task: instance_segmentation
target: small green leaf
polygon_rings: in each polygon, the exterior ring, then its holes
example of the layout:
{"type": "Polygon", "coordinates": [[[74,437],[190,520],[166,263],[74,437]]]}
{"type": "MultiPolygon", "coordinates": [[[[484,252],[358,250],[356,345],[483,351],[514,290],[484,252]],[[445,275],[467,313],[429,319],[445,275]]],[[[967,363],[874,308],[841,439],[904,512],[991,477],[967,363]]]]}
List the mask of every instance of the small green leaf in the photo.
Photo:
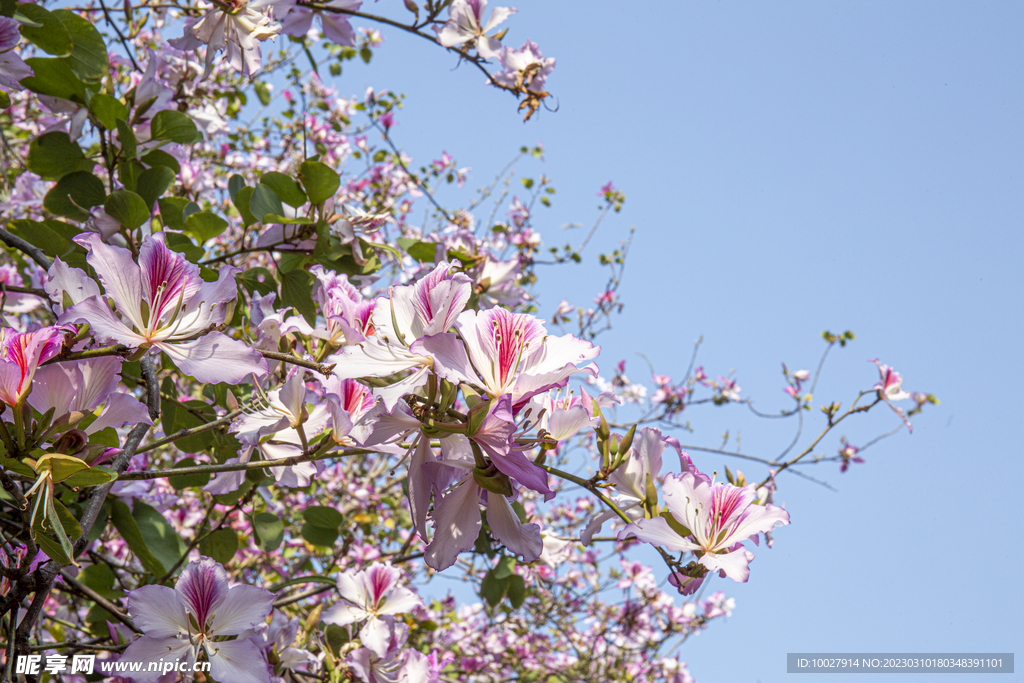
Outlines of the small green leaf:
{"type": "Polygon", "coordinates": [[[307,522],[302,525],[300,532],[303,538],[310,543],[317,546],[326,547],[332,547],[335,543],[339,535],[339,530],[336,528],[332,529],[321,527],[307,522]]]}
{"type": "Polygon", "coordinates": [[[94,164],[86,159],[81,147],[77,143],[72,141],[67,133],[57,131],[44,134],[32,140],[29,147],[27,162],[28,169],[45,180],[58,180],[65,175],[73,172],[91,170],[94,164]]]}
{"type": "Polygon", "coordinates": [[[310,202],[315,205],[319,205],[333,196],[340,186],[340,177],[338,173],[325,164],[317,161],[306,161],[301,164],[299,171],[299,178],[308,195],[310,202]]]}
{"type": "Polygon", "coordinates": [[[201,554],[212,558],[225,566],[234,558],[239,546],[239,541],[236,532],[228,528],[221,528],[213,532],[201,541],[199,545],[201,554]]]}
{"type": "Polygon", "coordinates": [[[171,524],[158,510],[139,500],[134,501],[132,515],[149,549],[165,568],[171,568],[185,552],[186,546],[171,524]]]}
{"type": "Polygon", "coordinates": [[[125,189],[132,191],[136,191],[136,185],[139,177],[146,169],[142,164],[134,160],[120,162],[117,169],[118,177],[125,189]]]}
{"type": "Polygon", "coordinates": [[[283,202],[294,208],[300,208],[307,202],[307,198],[302,189],[296,181],[287,175],[277,172],[267,172],[262,175],[260,179],[260,184],[268,185],[283,202]]]}
{"type": "Polygon", "coordinates": [[[250,206],[251,198],[254,193],[254,187],[244,186],[239,189],[237,193],[233,198],[233,202],[241,217],[246,227],[257,222],[257,220],[250,210],[250,206]]]}
{"type": "Polygon", "coordinates": [[[106,198],[105,188],[102,181],[93,174],[84,171],[80,171],[63,176],[44,198],[43,203],[44,208],[56,215],[65,216],[77,221],[83,222],[89,218],[88,209],[103,204],[106,198]]]}
{"type": "Polygon", "coordinates": [[[169,109],[158,112],[151,121],[151,135],[153,139],[164,140],[181,143],[193,143],[199,138],[199,133],[193,121],[185,114],[176,110],[169,109]]]}
{"type": "Polygon", "coordinates": [[[189,216],[185,221],[185,232],[195,237],[198,241],[201,244],[220,235],[228,226],[228,222],[219,216],[207,211],[203,211],[189,216]]]}
{"type": "MultiPolygon", "coordinates": [[[[249,200],[249,208],[253,217],[259,222],[263,222],[263,217],[268,214],[272,214],[279,215],[284,213],[282,201],[278,195],[267,185],[260,183],[255,188],[249,200]]],[[[241,197],[241,191],[238,196],[241,197]]]]}
{"type": "Polygon", "coordinates": [[[182,216],[183,209],[189,202],[188,198],[171,196],[173,197],[161,197],[158,201],[161,218],[165,226],[178,230],[184,229],[184,222],[182,216]]]}
{"type": "Polygon", "coordinates": [[[116,190],[104,201],[104,209],[106,213],[119,222],[127,229],[132,230],[138,228],[150,218],[150,211],[146,202],[139,194],[126,190],[116,190]]]}
{"type": "Polygon", "coordinates": [[[117,479],[117,473],[113,470],[100,466],[94,466],[76,473],[68,478],[65,482],[67,485],[82,488],[96,486],[104,484],[117,479]]]}
{"type": "Polygon", "coordinates": [[[314,324],[316,316],[316,309],[312,296],[313,276],[304,270],[298,269],[284,273],[281,279],[281,305],[294,307],[310,325],[314,324]]]}
{"type": "Polygon", "coordinates": [[[526,590],[525,581],[523,577],[519,575],[514,575],[510,577],[507,593],[511,605],[514,609],[518,609],[523,603],[526,597],[526,590]]]}
{"type": "MultiPolygon", "coordinates": [[[[111,520],[115,528],[142,565],[148,572],[156,577],[162,576],[166,571],[163,565],[150,550],[139,526],[127,505],[119,499],[111,498],[111,520]]],[[[136,501],[137,505],[141,501],[136,501]]]]}
{"type": "Polygon", "coordinates": [[[255,534],[258,547],[265,552],[271,552],[277,549],[283,540],[284,528],[283,522],[275,515],[267,512],[262,512],[257,514],[253,518],[253,527],[255,534]]]}
{"type": "Polygon", "coordinates": [[[131,127],[123,120],[118,120],[115,122],[118,133],[118,139],[120,143],[123,156],[127,159],[135,159],[137,152],[137,140],[131,127]]]}
{"type": "Polygon", "coordinates": [[[259,81],[255,81],[253,84],[254,89],[262,105],[266,106],[269,104],[271,99],[269,86],[265,82],[259,81]]]}
{"type": "Polygon", "coordinates": [[[343,515],[333,507],[323,506],[309,506],[303,512],[303,519],[308,523],[320,527],[328,529],[337,529],[344,520],[343,515]]]}
{"type": "Polygon", "coordinates": [[[100,93],[93,96],[89,102],[89,110],[100,123],[108,130],[116,130],[118,120],[126,120],[128,116],[128,109],[122,102],[115,98],[104,93],[100,93]]]}
{"type": "Polygon", "coordinates": [[[21,85],[33,92],[76,102],[85,105],[85,85],[72,70],[68,60],[63,58],[29,58],[24,61],[33,69],[34,75],[20,81],[21,85]]]}
{"type": "Polygon", "coordinates": [[[239,192],[239,191],[246,186],[244,178],[238,174],[233,174],[229,179],[228,188],[230,197],[234,203],[239,192]]]}
{"type": "Polygon", "coordinates": [[[68,10],[59,9],[53,11],[71,34],[73,45],[71,55],[67,58],[72,71],[86,84],[98,84],[109,74],[109,60],[104,39],[92,22],[68,10]]]}
{"type": "Polygon", "coordinates": [[[499,579],[503,579],[514,574],[516,563],[515,557],[506,556],[501,558],[498,564],[494,569],[495,577],[499,579]]]}
{"type": "Polygon", "coordinates": [[[21,25],[20,29],[23,36],[43,51],[56,57],[65,57],[71,54],[73,47],[72,36],[59,18],[39,5],[31,3],[18,5],[17,12],[39,26],[21,25]]]}
{"type": "Polygon", "coordinates": [[[142,162],[153,168],[161,166],[168,168],[176,175],[180,173],[181,169],[180,164],[171,154],[159,149],[154,149],[141,157],[142,162]]]}
{"type": "Polygon", "coordinates": [[[481,584],[481,595],[491,607],[497,606],[504,597],[509,585],[509,578],[507,577],[500,579],[495,575],[495,571],[492,569],[487,572],[481,584]]]}
{"type": "MultiPolygon", "coordinates": [[[[168,483],[177,490],[180,490],[191,487],[201,487],[206,485],[212,476],[208,473],[172,476],[168,478],[168,483]]],[[[174,464],[173,468],[191,467],[197,464],[195,460],[189,457],[180,460],[174,464]]]]}
{"type": "Polygon", "coordinates": [[[267,269],[260,267],[248,269],[241,273],[237,276],[238,280],[251,296],[254,291],[258,292],[261,296],[265,296],[271,292],[277,292],[277,284],[272,273],[267,269]]]}
{"type": "Polygon", "coordinates": [[[64,530],[69,538],[76,539],[82,534],[82,529],[79,522],[66,506],[58,500],[54,498],[53,503],[54,508],[64,530]]]}
{"type": "Polygon", "coordinates": [[[173,185],[176,178],[175,172],[169,167],[162,165],[155,165],[139,174],[135,189],[145,202],[147,207],[152,207],[159,197],[173,185]]]}

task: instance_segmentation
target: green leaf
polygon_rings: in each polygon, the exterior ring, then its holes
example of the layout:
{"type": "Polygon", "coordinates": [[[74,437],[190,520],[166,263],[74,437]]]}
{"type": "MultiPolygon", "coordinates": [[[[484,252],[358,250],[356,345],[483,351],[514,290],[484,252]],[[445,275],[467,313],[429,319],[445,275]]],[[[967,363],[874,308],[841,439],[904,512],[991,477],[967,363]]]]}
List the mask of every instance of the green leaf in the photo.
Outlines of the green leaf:
{"type": "Polygon", "coordinates": [[[523,603],[526,597],[526,590],[525,581],[523,577],[519,575],[514,575],[510,577],[507,593],[511,605],[514,609],[518,609],[523,603]]]}
{"type": "Polygon", "coordinates": [[[172,186],[176,178],[176,172],[164,165],[155,165],[140,174],[136,183],[135,190],[146,203],[146,207],[152,207],[159,197],[172,186]]]}
{"type": "Polygon", "coordinates": [[[119,100],[109,95],[100,93],[93,96],[89,102],[89,110],[100,123],[108,130],[113,130],[117,129],[117,120],[126,120],[128,116],[128,108],[119,100]]]}
{"type": "Polygon", "coordinates": [[[234,558],[239,546],[239,541],[236,532],[228,528],[221,528],[213,532],[201,541],[199,547],[201,554],[212,558],[225,566],[234,558]]]}
{"type": "Polygon", "coordinates": [[[81,231],[77,227],[70,224],[54,220],[40,222],[25,219],[13,221],[8,225],[9,231],[43,250],[48,256],[58,257],[73,266],[82,268],[86,266],[84,249],[70,240],[81,231]]]}
{"type": "Polygon", "coordinates": [[[180,163],[171,154],[159,149],[154,149],[141,157],[141,161],[151,167],[164,167],[168,168],[173,172],[175,176],[181,171],[180,163]]]}
{"type": "MultiPolygon", "coordinates": [[[[307,202],[307,198],[302,189],[296,181],[287,175],[277,172],[268,172],[263,174],[260,179],[260,183],[270,187],[283,202],[294,208],[300,208],[307,202]]],[[[275,213],[283,213],[279,211],[275,213]]]]}
{"type": "Polygon", "coordinates": [[[116,120],[116,125],[118,133],[118,137],[124,157],[128,159],[135,159],[137,152],[137,140],[131,127],[123,120],[116,120]]]}
{"type": "Polygon", "coordinates": [[[48,468],[51,472],[51,477],[54,482],[61,482],[77,472],[88,468],[88,464],[81,459],[70,455],[52,453],[48,453],[38,458],[35,468],[37,472],[41,472],[48,468]]]}
{"type": "Polygon", "coordinates": [[[65,482],[67,485],[82,488],[95,486],[104,484],[117,479],[117,473],[113,470],[100,466],[94,466],[76,473],[68,478],[65,482]]]}
{"type": "Polygon", "coordinates": [[[158,510],[139,500],[134,501],[132,515],[149,549],[165,568],[171,568],[185,552],[186,548],[185,544],[168,520],[158,510]]]}
{"type": "Polygon", "coordinates": [[[325,164],[317,161],[306,161],[301,164],[299,171],[299,178],[306,191],[310,202],[315,205],[320,204],[333,196],[340,186],[340,177],[338,173],[325,164]]]}
{"type": "Polygon", "coordinates": [[[136,185],[139,177],[146,169],[142,164],[134,160],[119,162],[117,169],[118,178],[126,190],[136,191],[136,185]]]}
{"type": "Polygon", "coordinates": [[[337,529],[344,520],[343,515],[333,507],[323,506],[309,506],[303,512],[303,519],[310,524],[327,529],[337,529]]]}
{"type": "Polygon", "coordinates": [[[300,269],[287,272],[281,278],[281,305],[294,307],[311,326],[315,323],[316,309],[312,296],[312,287],[314,279],[310,273],[300,269]]]}
{"type": "Polygon", "coordinates": [[[261,267],[247,269],[237,276],[238,280],[251,296],[254,291],[259,292],[260,296],[265,296],[271,292],[277,292],[277,284],[272,273],[268,270],[261,267]]]}
{"type": "Polygon", "coordinates": [[[71,54],[73,47],[71,34],[58,17],[37,4],[26,3],[18,5],[17,12],[39,25],[34,27],[24,24],[20,27],[21,35],[45,52],[56,57],[65,57],[71,54]]]}
{"type": "MultiPolygon", "coordinates": [[[[253,217],[259,222],[263,222],[263,217],[268,214],[272,214],[279,215],[284,213],[282,201],[273,189],[267,185],[260,183],[255,187],[249,202],[249,208],[253,217]]],[[[241,197],[241,191],[238,196],[241,197]]]]}
{"type": "Polygon", "coordinates": [[[508,576],[500,580],[495,574],[493,569],[487,572],[481,584],[480,594],[487,602],[492,607],[497,606],[504,597],[508,587],[509,581],[508,576]]]}
{"type": "Polygon", "coordinates": [[[54,540],[48,534],[37,531],[35,540],[40,549],[50,558],[65,566],[72,564],[71,555],[70,551],[65,550],[64,544],[54,540]]]}
{"type": "Polygon", "coordinates": [[[149,206],[139,194],[126,190],[116,190],[104,201],[104,209],[106,213],[119,222],[127,229],[132,230],[138,228],[150,218],[149,206]]]}
{"type": "Polygon", "coordinates": [[[27,160],[27,168],[45,180],[58,180],[64,175],[78,171],[88,171],[94,166],[93,162],[86,160],[84,153],[78,144],[72,141],[67,133],[55,131],[43,135],[35,139],[30,143],[27,160]]]}
{"type": "MultiPolygon", "coordinates": [[[[111,520],[115,528],[142,565],[148,572],[156,577],[161,577],[166,573],[166,569],[150,550],[139,526],[127,505],[119,499],[111,498],[111,520]]],[[[142,503],[136,500],[136,506],[142,503]]]]}
{"type": "Polygon", "coordinates": [[[251,198],[254,192],[254,188],[247,186],[241,187],[233,198],[233,202],[241,217],[246,227],[257,222],[250,209],[251,198]]]}
{"type": "Polygon", "coordinates": [[[514,574],[516,563],[515,557],[505,556],[500,559],[498,564],[494,569],[495,577],[499,579],[503,579],[514,574]]]}
{"type": "Polygon", "coordinates": [[[71,55],[67,58],[72,71],[84,82],[90,84],[98,84],[109,74],[109,61],[104,39],[94,25],[89,21],[71,11],[59,9],[52,11],[61,21],[70,33],[73,41],[73,49],[71,55]]]}
{"type": "Polygon", "coordinates": [[[59,58],[29,58],[24,61],[33,69],[34,75],[21,80],[20,84],[29,90],[36,93],[73,101],[85,105],[85,85],[72,70],[67,59],[59,58]]]}
{"type": "Polygon", "coordinates": [[[196,238],[200,244],[201,244],[220,235],[228,226],[228,222],[222,218],[208,211],[203,211],[189,216],[185,221],[185,232],[196,238]]]}
{"type": "MultiPolygon", "coordinates": [[[[211,420],[215,418],[214,409],[204,402],[195,400],[182,403],[176,400],[165,399],[161,399],[161,415],[165,434],[172,435],[180,430],[194,428],[206,424],[207,420],[201,419],[195,412],[205,415],[211,420]]],[[[203,451],[213,444],[214,437],[211,431],[191,435],[178,439],[174,442],[176,447],[186,453],[195,453],[203,451]]]]}
{"type": "Polygon", "coordinates": [[[0,91],[0,110],[10,108],[12,105],[9,95],[6,92],[0,91]]]}
{"type": "Polygon", "coordinates": [[[63,529],[67,534],[69,538],[77,539],[82,533],[81,525],[75,517],[65,505],[55,498],[52,502],[63,529]]]}
{"type": "Polygon", "coordinates": [[[340,652],[341,648],[350,641],[348,630],[344,627],[333,624],[328,624],[324,632],[326,642],[333,654],[337,656],[340,652]]]}
{"type": "MultiPolygon", "coordinates": [[[[177,490],[180,490],[191,487],[201,487],[206,485],[212,476],[208,473],[172,476],[168,478],[168,483],[177,490]]],[[[191,467],[197,464],[195,460],[189,457],[180,460],[173,465],[174,468],[191,467]]]]}
{"type": "Polygon", "coordinates": [[[275,515],[267,512],[263,512],[256,514],[253,518],[253,527],[259,549],[265,552],[272,552],[278,548],[283,540],[284,528],[283,522],[275,515]]]}
{"type": "Polygon", "coordinates": [[[229,179],[228,187],[230,196],[233,202],[235,202],[239,191],[246,186],[244,178],[238,174],[233,174],[229,179]]]}
{"type": "Polygon", "coordinates": [[[438,243],[436,242],[419,241],[411,238],[397,238],[397,244],[411,256],[422,263],[432,263],[435,261],[438,243]]]}
{"type": "Polygon", "coordinates": [[[79,222],[83,222],[89,218],[88,208],[102,205],[107,197],[102,180],[87,171],[79,171],[63,176],[44,198],[43,205],[50,212],[57,215],[68,217],[79,222]]]}
{"type": "Polygon", "coordinates": [[[253,84],[254,89],[262,105],[266,106],[269,104],[271,99],[269,86],[265,82],[259,81],[255,81],[253,84]]]}
{"type": "Polygon", "coordinates": [[[178,230],[183,229],[184,225],[182,216],[182,212],[184,208],[189,202],[188,198],[171,196],[173,197],[161,197],[158,202],[161,218],[165,226],[178,230]]]}
{"type": "Polygon", "coordinates": [[[169,109],[158,112],[151,121],[151,135],[153,139],[164,140],[181,143],[191,143],[196,141],[200,136],[194,122],[185,114],[176,110],[169,109]]]}
{"type": "MultiPolygon", "coordinates": [[[[168,248],[174,251],[184,254],[187,260],[193,263],[197,263],[205,254],[205,249],[195,244],[189,236],[181,233],[165,232],[165,238],[168,248]]],[[[185,205],[185,212],[187,212],[190,203],[185,205]]]]}
{"type": "Polygon", "coordinates": [[[290,218],[279,214],[268,213],[263,216],[262,222],[268,224],[297,225],[311,225],[315,223],[314,219],[298,216],[290,218]]]}
{"type": "Polygon", "coordinates": [[[18,460],[4,456],[0,456],[0,466],[2,466],[4,470],[35,479],[37,475],[33,469],[28,465],[18,460]]]}
{"type": "Polygon", "coordinates": [[[337,528],[331,529],[318,526],[307,522],[302,525],[300,532],[303,538],[310,543],[317,546],[326,547],[332,547],[335,543],[339,535],[339,531],[337,528]]]}
{"type": "Polygon", "coordinates": [[[113,571],[108,565],[101,563],[86,566],[79,574],[77,578],[80,582],[96,591],[105,597],[112,599],[121,595],[121,592],[114,590],[114,587],[116,578],[113,571]]]}

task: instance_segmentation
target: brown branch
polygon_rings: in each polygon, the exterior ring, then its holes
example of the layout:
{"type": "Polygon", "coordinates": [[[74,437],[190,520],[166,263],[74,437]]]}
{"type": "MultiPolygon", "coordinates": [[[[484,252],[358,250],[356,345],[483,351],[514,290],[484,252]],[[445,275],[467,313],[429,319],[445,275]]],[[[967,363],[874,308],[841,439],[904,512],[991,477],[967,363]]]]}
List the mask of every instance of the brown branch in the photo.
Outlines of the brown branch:
{"type": "Polygon", "coordinates": [[[44,269],[48,270],[52,264],[52,262],[42,249],[11,233],[5,229],[0,228],[0,241],[9,247],[20,251],[28,256],[44,269]]]}
{"type": "Polygon", "coordinates": [[[265,358],[285,362],[316,371],[325,376],[330,376],[336,364],[324,364],[299,358],[291,354],[269,351],[259,351],[265,358]]]}

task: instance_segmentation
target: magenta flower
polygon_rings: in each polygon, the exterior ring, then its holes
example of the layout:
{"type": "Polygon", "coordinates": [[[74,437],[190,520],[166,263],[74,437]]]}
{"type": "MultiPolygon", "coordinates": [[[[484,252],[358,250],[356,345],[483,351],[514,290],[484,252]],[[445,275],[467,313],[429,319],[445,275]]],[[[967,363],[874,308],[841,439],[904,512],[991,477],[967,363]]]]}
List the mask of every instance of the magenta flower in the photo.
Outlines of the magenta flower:
{"type": "Polygon", "coordinates": [[[356,572],[349,571],[338,575],[337,584],[342,600],[324,612],[322,618],[325,622],[343,626],[366,620],[358,635],[362,644],[382,658],[386,655],[391,634],[391,625],[383,617],[411,611],[422,604],[420,597],[408,589],[398,585],[402,572],[388,564],[375,563],[365,570],[356,572]]]}
{"type": "MultiPolygon", "coordinates": [[[[314,16],[319,19],[325,38],[338,45],[347,46],[355,46],[355,33],[350,23],[343,14],[313,10],[302,5],[295,4],[282,19],[281,33],[297,37],[304,37],[310,30],[314,16]]],[[[330,0],[321,4],[329,8],[344,10],[359,10],[363,0],[330,0]]]]}
{"type": "Polygon", "coordinates": [[[90,251],[87,260],[97,272],[106,294],[114,303],[117,313],[112,312],[103,296],[92,296],[69,308],[60,317],[58,322],[87,322],[97,337],[130,346],[142,348],[155,347],[166,353],[180,370],[202,382],[224,382],[236,384],[252,373],[260,375],[267,373],[267,364],[260,354],[246,345],[210,328],[225,321],[226,303],[236,298],[235,267],[222,266],[217,282],[207,283],[200,278],[199,267],[165,246],[162,233],[145,238],[136,264],[129,250],[105,244],[96,234],[79,235],[74,240],[90,251]]]}
{"type": "Polygon", "coordinates": [[[236,636],[256,626],[263,625],[272,608],[274,595],[261,588],[245,585],[230,586],[224,566],[204,556],[198,561],[190,563],[182,572],[174,589],[159,585],[144,586],[128,593],[128,609],[136,624],[145,634],[129,646],[122,656],[123,661],[144,663],[140,674],[132,673],[136,683],[155,683],[161,675],[160,671],[147,671],[149,662],[186,660],[190,665],[196,661],[201,651],[205,651],[212,677],[221,683],[269,683],[267,665],[258,646],[250,639],[223,640],[222,636],[236,636]]]}
{"type": "Polygon", "coordinates": [[[669,475],[663,486],[665,502],[673,518],[691,534],[682,536],[662,517],[640,520],[628,526],[619,533],[619,539],[631,536],[673,552],[693,551],[698,557],[698,563],[711,571],[718,571],[722,577],[727,576],[738,582],[746,582],[749,575],[749,563],[754,556],[742,546],[742,541],[770,531],[778,524],[790,524],[789,514],[783,509],[769,504],[764,506],[755,504],[756,486],[737,487],[726,483],[715,482],[699,472],[687,472],[680,475],[669,475]]]}
{"type": "Polygon", "coordinates": [[[20,333],[11,328],[3,328],[0,332],[0,400],[12,407],[20,405],[32,389],[33,378],[39,365],[57,355],[61,350],[65,333],[75,328],[65,326],[50,326],[31,332],[20,333]]]}

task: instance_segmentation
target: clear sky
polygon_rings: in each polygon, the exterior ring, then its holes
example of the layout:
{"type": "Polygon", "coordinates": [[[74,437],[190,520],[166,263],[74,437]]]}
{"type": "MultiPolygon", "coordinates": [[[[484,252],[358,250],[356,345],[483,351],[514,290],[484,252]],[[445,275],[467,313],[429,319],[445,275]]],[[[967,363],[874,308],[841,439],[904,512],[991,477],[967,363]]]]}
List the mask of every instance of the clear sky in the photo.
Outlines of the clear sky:
{"type": "MultiPolygon", "coordinates": [[[[504,43],[517,47],[528,37],[559,62],[548,82],[560,109],[523,125],[509,96],[482,86],[482,75],[419,39],[390,30],[370,69],[350,68],[336,83],[343,93],[361,93],[366,85],[391,88],[410,96],[392,134],[420,164],[446,149],[483,184],[523,145],[543,140],[547,156],[522,167],[525,174],[553,176],[558,191],[553,209],[540,211],[535,222],[552,245],[565,241],[559,225],[593,220],[597,189],[610,179],[628,195],[625,209],[602,225],[584,265],[552,272],[542,287],[542,314],[549,315],[562,297],[585,306],[601,289],[604,275],[592,264],[596,253],[638,227],[623,290],[626,310],[602,341],[604,370],[623,358],[634,381],[648,379],[641,351],[665,374],[682,379],[694,339],[705,335],[700,360],[712,375],[735,369],[743,393],[765,411],[785,407],[779,363],[812,370],[821,351],[820,331],[853,329],[858,340],[831,357],[814,403],[850,399],[878,378],[868,359],[877,356],[903,373],[905,389],[934,392],[943,403],[916,419],[914,435],[899,434],[865,452],[866,462],[841,475],[833,462],[809,471],[839,489],[836,493],[791,475],[781,477],[781,494],[794,524],[777,532],[774,550],[757,549],[749,585],[714,581],[738,601],[733,617],[686,643],[681,653],[699,683],[805,680],[785,673],[787,652],[1023,652],[1020,511],[1022,460],[1020,404],[1024,231],[1024,5],[1018,2],[584,2],[521,0],[504,43]]],[[[790,427],[751,420],[741,408],[692,411],[693,435],[680,435],[684,443],[716,445],[725,428],[742,429],[744,452],[773,458],[791,437],[790,427]]],[[[856,445],[897,424],[891,412],[878,415],[826,439],[830,455],[844,433],[856,445]]],[[[702,471],[736,466],[761,477],[764,470],[693,453],[702,471]]],[[[1017,675],[958,675],[957,682],[1024,680],[1017,675]]],[[[363,9],[397,15],[392,2],[363,9]]],[[[834,674],[827,681],[863,680],[834,674]]],[[[906,680],[881,674],[870,681],[906,680]]]]}

